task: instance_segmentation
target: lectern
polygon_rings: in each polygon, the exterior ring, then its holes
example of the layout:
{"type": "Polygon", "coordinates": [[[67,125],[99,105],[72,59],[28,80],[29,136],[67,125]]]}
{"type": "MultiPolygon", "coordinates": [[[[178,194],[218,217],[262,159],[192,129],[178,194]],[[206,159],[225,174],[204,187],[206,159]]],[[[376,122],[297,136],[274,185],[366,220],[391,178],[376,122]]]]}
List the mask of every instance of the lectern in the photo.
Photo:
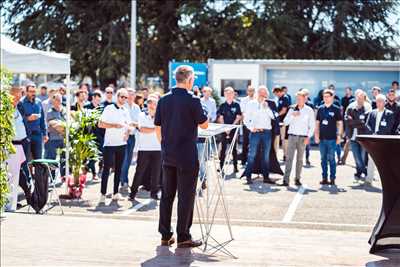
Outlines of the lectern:
{"type": "Polygon", "coordinates": [[[379,173],[382,185],[382,192],[383,200],[380,215],[371,235],[369,242],[371,245],[370,253],[374,253],[380,250],[394,248],[400,248],[400,136],[388,135],[360,135],[356,138],[371,156],[375,163],[379,173]]]}

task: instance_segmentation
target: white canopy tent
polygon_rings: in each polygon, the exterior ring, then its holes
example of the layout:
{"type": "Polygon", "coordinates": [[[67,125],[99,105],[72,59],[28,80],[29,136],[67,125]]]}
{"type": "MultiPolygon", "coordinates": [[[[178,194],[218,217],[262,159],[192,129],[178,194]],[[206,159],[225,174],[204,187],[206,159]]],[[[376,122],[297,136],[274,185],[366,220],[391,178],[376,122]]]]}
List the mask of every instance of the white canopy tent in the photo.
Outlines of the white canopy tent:
{"type": "MultiPolygon", "coordinates": [[[[48,52],[34,49],[24,46],[14,41],[3,35],[1,35],[1,66],[5,67],[9,71],[13,73],[45,74],[66,74],[66,92],[67,96],[70,96],[70,55],[68,54],[52,52],[48,52]]],[[[70,119],[70,97],[67,98],[67,125],[69,125],[70,119]]],[[[69,157],[69,149],[66,150],[66,175],[70,174],[69,173],[68,161],[69,157]]],[[[69,130],[67,126],[66,131],[66,147],[69,148],[69,130]]]]}
{"type": "Polygon", "coordinates": [[[46,74],[70,74],[70,55],[68,54],[51,52],[42,51],[34,49],[21,45],[5,36],[1,34],[1,64],[7,68],[10,71],[14,73],[23,73],[46,74]]]}

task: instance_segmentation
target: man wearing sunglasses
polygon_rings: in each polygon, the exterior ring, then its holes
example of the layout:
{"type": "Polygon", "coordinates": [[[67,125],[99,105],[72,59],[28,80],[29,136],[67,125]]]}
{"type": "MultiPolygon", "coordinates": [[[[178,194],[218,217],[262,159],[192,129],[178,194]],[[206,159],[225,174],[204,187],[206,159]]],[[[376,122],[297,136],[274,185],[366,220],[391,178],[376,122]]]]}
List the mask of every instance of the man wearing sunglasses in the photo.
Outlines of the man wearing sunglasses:
{"type": "Polygon", "coordinates": [[[105,129],[103,153],[103,171],[101,177],[101,195],[99,204],[104,204],[105,202],[109,173],[112,166],[114,169],[113,201],[121,200],[120,194],[118,193],[120,181],[120,177],[122,165],[124,159],[127,141],[130,131],[133,131],[133,125],[129,114],[124,105],[128,97],[128,93],[126,89],[118,89],[116,96],[116,102],[107,106],[104,110],[100,118],[99,127],[105,129]]]}

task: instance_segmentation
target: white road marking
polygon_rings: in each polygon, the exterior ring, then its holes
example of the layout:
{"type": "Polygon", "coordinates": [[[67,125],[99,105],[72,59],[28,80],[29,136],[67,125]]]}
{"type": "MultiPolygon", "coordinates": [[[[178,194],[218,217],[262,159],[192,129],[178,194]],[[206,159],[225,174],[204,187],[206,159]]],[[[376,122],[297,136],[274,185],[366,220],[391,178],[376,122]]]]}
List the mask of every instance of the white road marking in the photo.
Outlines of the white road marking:
{"type": "Polygon", "coordinates": [[[300,202],[303,197],[306,187],[305,185],[302,185],[297,192],[287,211],[282,220],[282,222],[287,223],[292,221],[293,217],[298,206],[300,202]]]}
{"type": "Polygon", "coordinates": [[[153,200],[154,199],[148,199],[142,202],[140,202],[134,206],[123,212],[122,215],[127,215],[132,214],[132,213],[137,211],[143,207],[150,204],[153,200]]]}

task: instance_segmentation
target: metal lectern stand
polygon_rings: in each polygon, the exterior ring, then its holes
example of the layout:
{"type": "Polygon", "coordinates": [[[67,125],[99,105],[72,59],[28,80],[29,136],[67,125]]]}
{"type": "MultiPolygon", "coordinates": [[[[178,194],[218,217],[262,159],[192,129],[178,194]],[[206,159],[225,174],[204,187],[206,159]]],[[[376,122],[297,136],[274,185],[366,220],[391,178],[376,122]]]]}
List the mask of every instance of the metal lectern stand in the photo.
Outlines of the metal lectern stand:
{"type": "Polygon", "coordinates": [[[213,254],[219,251],[234,258],[236,258],[226,247],[230,242],[234,240],[231,227],[228,209],[224,196],[224,183],[226,175],[226,168],[231,159],[234,145],[238,138],[240,125],[230,125],[210,123],[207,130],[199,130],[199,138],[205,138],[203,154],[199,158],[200,168],[204,168],[204,172],[200,180],[205,182],[206,188],[200,182],[196,192],[196,210],[200,226],[204,247],[204,251],[209,251],[213,254]],[[229,147],[221,170],[220,168],[216,136],[228,131],[235,131],[229,147]],[[219,209],[222,213],[229,235],[228,240],[221,242],[213,235],[212,231],[216,215],[219,209]]]}

